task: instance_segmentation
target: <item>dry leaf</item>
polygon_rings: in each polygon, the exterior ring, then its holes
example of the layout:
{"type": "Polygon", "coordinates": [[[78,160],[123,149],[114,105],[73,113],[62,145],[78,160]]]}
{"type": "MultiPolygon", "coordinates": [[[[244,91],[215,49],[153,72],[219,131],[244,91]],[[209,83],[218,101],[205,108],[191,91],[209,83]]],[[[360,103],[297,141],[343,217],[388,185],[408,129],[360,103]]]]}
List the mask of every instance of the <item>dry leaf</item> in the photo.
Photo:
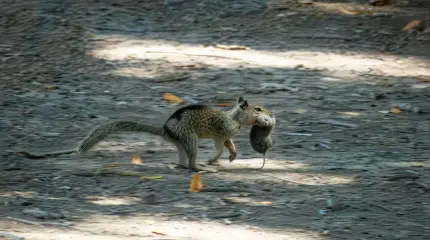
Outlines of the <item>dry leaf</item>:
{"type": "Polygon", "coordinates": [[[48,87],[47,85],[47,89],[54,90],[52,89],[57,89],[57,86],[53,85],[49,85],[48,87]]]}
{"type": "Polygon", "coordinates": [[[183,104],[184,102],[184,100],[170,93],[164,93],[163,98],[165,101],[170,102],[171,102],[179,104],[183,104]]]}
{"type": "Polygon", "coordinates": [[[140,165],[142,164],[142,161],[139,155],[138,154],[134,154],[132,157],[131,164],[140,165]]]}
{"type": "Polygon", "coordinates": [[[398,113],[403,112],[398,108],[392,108],[391,112],[394,113],[398,113]]]}
{"type": "Polygon", "coordinates": [[[189,192],[200,192],[201,188],[202,190],[201,174],[199,173],[197,173],[192,176],[189,188],[189,192]]]}
{"type": "Polygon", "coordinates": [[[139,179],[142,181],[156,180],[164,178],[161,176],[141,176],[139,179]]]}
{"type": "Polygon", "coordinates": [[[167,236],[169,235],[156,231],[150,231],[154,234],[159,235],[167,236]]]}
{"type": "Polygon", "coordinates": [[[268,201],[262,201],[258,203],[261,203],[259,204],[266,205],[272,205],[272,202],[268,201]]]}
{"type": "Polygon", "coordinates": [[[402,30],[405,31],[407,31],[413,28],[421,23],[421,21],[419,20],[413,20],[407,24],[402,30]]]}

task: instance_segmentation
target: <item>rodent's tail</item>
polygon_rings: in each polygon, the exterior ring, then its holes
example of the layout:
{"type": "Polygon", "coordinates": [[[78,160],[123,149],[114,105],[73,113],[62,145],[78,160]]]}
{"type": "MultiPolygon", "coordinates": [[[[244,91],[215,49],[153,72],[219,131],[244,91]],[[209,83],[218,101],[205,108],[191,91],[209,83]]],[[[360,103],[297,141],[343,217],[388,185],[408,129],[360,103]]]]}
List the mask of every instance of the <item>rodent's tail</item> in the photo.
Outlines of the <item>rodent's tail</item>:
{"type": "Polygon", "coordinates": [[[109,135],[114,133],[127,131],[132,132],[145,132],[150,133],[156,135],[162,136],[164,132],[162,127],[160,127],[129,121],[115,121],[103,125],[93,130],[79,145],[77,151],[80,152],[86,152],[109,135]]]}
{"type": "Polygon", "coordinates": [[[44,159],[51,156],[56,156],[60,155],[76,153],[77,152],[76,149],[71,149],[73,150],[67,150],[54,152],[50,153],[42,154],[34,154],[27,152],[23,151],[17,152],[15,153],[17,154],[30,159],[44,159]]]}

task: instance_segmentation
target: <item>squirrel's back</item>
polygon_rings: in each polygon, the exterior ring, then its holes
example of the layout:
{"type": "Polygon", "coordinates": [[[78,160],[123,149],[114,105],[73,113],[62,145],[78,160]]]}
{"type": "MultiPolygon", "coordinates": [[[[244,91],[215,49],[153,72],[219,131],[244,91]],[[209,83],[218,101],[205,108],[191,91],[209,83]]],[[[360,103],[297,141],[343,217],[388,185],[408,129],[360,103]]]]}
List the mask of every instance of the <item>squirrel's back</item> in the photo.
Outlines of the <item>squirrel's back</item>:
{"type": "Polygon", "coordinates": [[[218,136],[231,136],[236,134],[240,127],[240,123],[234,119],[228,116],[228,112],[225,112],[217,108],[205,105],[190,105],[177,110],[166,122],[164,126],[165,131],[174,131],[177,133],[195,133],[200,138],[212,138],[218,136]]]}

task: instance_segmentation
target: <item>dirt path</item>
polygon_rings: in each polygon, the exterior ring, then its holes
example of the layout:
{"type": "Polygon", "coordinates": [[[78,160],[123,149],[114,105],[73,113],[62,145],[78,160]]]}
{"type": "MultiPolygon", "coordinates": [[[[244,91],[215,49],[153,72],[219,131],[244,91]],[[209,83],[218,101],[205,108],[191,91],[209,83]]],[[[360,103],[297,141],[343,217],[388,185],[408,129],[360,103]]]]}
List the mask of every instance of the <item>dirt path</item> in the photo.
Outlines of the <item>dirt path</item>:
{"type": "MultiPolygon", "coordinates": [[[[400,30],[410,21],[427,17],[430,4],[419,0],[379,7],[369,7],[365,1],[318,1],[308,5],[301,1],[218,1],[69,1],[46,0],[42,1],[18,1],[0,4],[0,136],[0,239],[17,239],[11,235],[33,240],[60,239],[391,239],[430,239],[430,147],[430,91],[429,30],[407,33],[400,30]],[[94,151],[78,156],[64,156],[47,160],[27,160],[11,152],[19,150],[46,152],[69,148],[76,145],[92,127],[109,119],[129,119],[158,122],[179,107],[162,101],[163,92],[170,92],[183,98],[187,104],[199,102],[211,104],[231,103],[239,94],[276,111],[278,123],[275,136],[277,142],[264,169],[259,171],[263,159],[249,147],[247,128],[235,140],[240,153],[234,164],[223,161],[218,173],[204,174],[205,193],[187,193],[191,172],[172,168],[169,163],[177,159],[174,148],[157,137],[146,134],[117,134],[100,143],[94,151]],[[161,180],[139,181],[139,177],[114,174],[93,174],[109,163],[125,163],[111,170],[136,172],[143,176],[163,176],[161,180]],[[419,108],[420,112],[406,111],[391,113],[392,104],[407,103],[419,108]],[[133,153],[139,153],[143,162],[141,167],[127,166],[133,153]],[[247,46],[242,50],[225,49],[232,45],[247,46]]],[[[199,150],[198,160],[204,163],[213,153],[212,142],[203,141],[199,150]]]]}

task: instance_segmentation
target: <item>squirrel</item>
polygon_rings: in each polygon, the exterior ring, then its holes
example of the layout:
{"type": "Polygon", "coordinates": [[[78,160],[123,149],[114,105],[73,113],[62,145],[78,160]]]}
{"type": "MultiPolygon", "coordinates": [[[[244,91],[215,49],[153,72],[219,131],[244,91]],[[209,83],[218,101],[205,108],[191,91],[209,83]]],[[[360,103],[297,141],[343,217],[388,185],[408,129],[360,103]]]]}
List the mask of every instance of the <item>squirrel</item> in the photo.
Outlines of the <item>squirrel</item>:
{"type": "Polygon", "coordinates": [[[249,137],[250,135],[250,142],[252,147],[256,152],[264,154],[263,155],[263,164],[260,169],[264,168],[266,158],[266,154],[268,150],[274,146],[275,142],[271,137],[271,133],[276,124],[275,111],[270,111],[272,112],[268,112],[268,117],[269,115],[268,121],[262,122],[260,124],[252,125],[249,137]]]}
{"type": "Polygon", "coordinates": [[[261,125],[265,125],[270,119],[268,115],[269,111],[257,104],[250,106],[247,101],[243,97],[239,97],[236,104],[232,109],[225,111],[211,106],[200,104],[194,104],[183,107],[177,110],[168,118],[163,127],[157,127],[152,125],[130,121],[113,121],[96,128],[88,134],[86,138],[80,143],[76,149],[49,153],[42,155],[37,155],[26,152],[16,152],[25,157],[33,159],[38,159],[65,154],[79,153],[86,152],[109,135],[113,133],[129,131],[136,132],[146,132],[164,137],[164,139],[172,143],[177,147],[179,155],[179,166],[197,171],[196,157],[198,148],[197,143],[197,139],[213,139],[215,144],[216,152],[215,156],[209,160],[208,165],[214,164],[222,154],[224,146],[228,149],[230,154],[229,159],[231,163],[236,157],[236,149],[233,141],[231,138],[237,134],[242,126],[261,125]]]}

